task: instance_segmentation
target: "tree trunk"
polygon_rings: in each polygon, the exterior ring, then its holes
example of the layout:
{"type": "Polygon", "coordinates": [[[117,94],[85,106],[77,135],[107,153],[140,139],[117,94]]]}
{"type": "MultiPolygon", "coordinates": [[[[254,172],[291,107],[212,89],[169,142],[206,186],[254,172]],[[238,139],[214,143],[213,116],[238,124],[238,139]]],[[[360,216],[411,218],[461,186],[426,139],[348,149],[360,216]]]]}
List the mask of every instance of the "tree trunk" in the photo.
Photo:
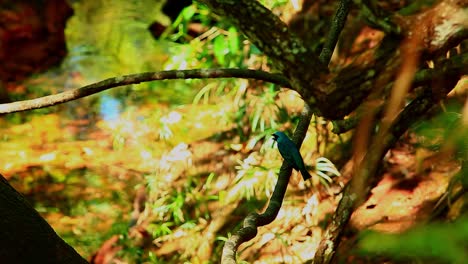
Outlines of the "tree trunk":
{"type": "Polygon", "coordinates": [[[55,232],[52,228],[26,200],[23,196],[14,189],[0,173],[0,263],[70,263],[88,263],[70,246],[63,241],[55,232]]]}

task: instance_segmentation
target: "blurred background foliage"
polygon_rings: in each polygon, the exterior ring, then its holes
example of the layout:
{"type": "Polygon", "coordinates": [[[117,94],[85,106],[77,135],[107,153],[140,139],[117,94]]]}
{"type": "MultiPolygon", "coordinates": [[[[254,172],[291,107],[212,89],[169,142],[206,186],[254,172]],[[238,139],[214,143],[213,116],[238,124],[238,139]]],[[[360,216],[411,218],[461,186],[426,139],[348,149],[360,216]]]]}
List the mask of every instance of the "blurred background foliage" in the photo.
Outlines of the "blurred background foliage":
{"type": "MultiPolygon", "coordinates": [[[[272,192],[282,160],[269,136],[276,130],[284,130],[290,135],[297,122],[303,103],[297,94],[274,85],[250,80],[224,79],[219,80],[183,80],[152,82],[118,88],[59,106],[5,116],[0,119],[2,135],[0,146],[3,156],[0,170],[18,190],[24,193],[60,235],[86,258],[104,255],[126,263],[149,263],[218,262],[223,243],[249,212],[261,212],[272,192]],[[110,248],[101,247],[110,241],[116,243],[110,248]]],[[[38,97],[81,86],[114,76],[160,70],[231,67],[270,70],[269,61],[228,22],[212,14],[206,7],[196,4],[187,7],[173,20],[160,12],[165,1],[81,0],[70,1],[75,14],[68,20],[66,31],[68,55],[60,66],[27,79],[10,96],[14,100],[38,97]],[[155,20],[166,27],[157,39],[148,28],[155,20]]],[[[330,133],[331,123],[315,116],[301,150],[305,161],[317,177],[307,184],[295,173],[278,219],[266,228],[261,228],[257,237],[239,252],[243,260],[255,261],[299,263],[311,259],[321,237],[322,231],[340,198],[340,190],[344,182],[334,165],[344,163],[336,153],[349,153],[350,134],[338,135],[330,133]]],[[[400,235],[363,234],[358,254],[414,259],[423,259],[439,256],[441,262],[458,262],[466,257],[467,242],[462,235],[468,224],[460,218],[454,225],[434,224],[400,235]]],[[[461,160],[467,156],[466,125],[461,122],[461,103],[453,103],[430,121],[421,123],[413,129],[416,147],[440,151],[451,141],[461,160]]],[[[296,1],[266,0],[261,2],[285,19],[291,17],[297,9],[296,1]]],[[[466,183],[466,174],[459,174],[461,180],[453,184],[453,190],[458,190],[461,181],[466,183]]]]}
{"type": "Polygon", "coordinates": [[[468,238],[467,240],[468,230],[468,225],[467,216],[463,215],[449,225],[445,223],[432,223],[417,227],[403,234],[382,234],[374,232],[366,232],[362,234],[362,238],[359,249],[361,254],[369,255],[386,256],[387,259],[391,258],[402,261],[410,261],[422,263],[465,263],[468,258],[467,252],[468,238]]]}

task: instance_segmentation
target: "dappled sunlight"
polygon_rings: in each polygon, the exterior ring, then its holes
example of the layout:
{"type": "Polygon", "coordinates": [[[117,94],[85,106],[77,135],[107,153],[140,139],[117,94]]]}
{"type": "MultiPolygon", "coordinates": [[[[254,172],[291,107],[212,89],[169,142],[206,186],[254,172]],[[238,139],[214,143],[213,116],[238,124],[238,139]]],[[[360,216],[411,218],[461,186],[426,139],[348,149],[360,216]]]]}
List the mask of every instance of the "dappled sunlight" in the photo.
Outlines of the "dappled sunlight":
{"type": "MultiPolygon", "coordinates": [[[[452,247],[446,259],[463,260],[466,239],[453,242],[450,237],[462,236],[466,224],[460,223],[459,233],[446,224],[466,211],[466,182],[468,105],[466,69],[466,44],[450,28],[446,26],[447,39],[429,42],[434,29],[443,26],[437,4],[431,7],[415,3],[359,1],[285,1],[281,0],[243,1],[187,1],[68,1],[76,13],[69,19],[65,33],[68,52],[61,65],[18,82],[0,80],[1,115],[0,120],[0,172],[69,245],[92,264],[129,263],[217,263],[227,255],[234,262],[265,263],[401,263],[397,253],[383,255],[379,247],[394,250],[403,245],[420,250],[417,255],[401,258],[406,262],[424,262],[425,247],[439,249],[437,237],[452,247]],[[294,141],[280,152],[272,134],[278,131],[294,141]],[[246,24],[237,17],[247,15],[237,6],[258,8],[247,14],[256,24],[246,24]],[[441,222],[434,233],[416,227],[436,220],[441,222]],[[297,164],[302,156],[304,166],[297,172],[288,162],[297,164]],[[301,172],[310,172],[312,179],[304,178],[301,172]],[[298,155],[294,143],[301,142],[298,155]]],[[[460,1],[441,0],[457,11],[455,22],[461,20],[460,1]]]]}

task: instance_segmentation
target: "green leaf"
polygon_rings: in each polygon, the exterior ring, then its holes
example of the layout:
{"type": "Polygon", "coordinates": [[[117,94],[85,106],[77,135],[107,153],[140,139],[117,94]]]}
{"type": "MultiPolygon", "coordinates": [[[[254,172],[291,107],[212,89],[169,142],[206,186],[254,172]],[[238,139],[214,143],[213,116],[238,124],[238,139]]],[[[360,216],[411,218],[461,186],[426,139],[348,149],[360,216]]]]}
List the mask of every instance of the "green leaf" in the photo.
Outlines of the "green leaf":
{"type": "Polygon", "coordinates": [[[252,126],[252,131],[256,131],[257,127],[261,117],[261,112],[257,111],[254,114],[251,126],[252,126]]]}
{"type": "Polygon", "coordinates": [[[239,52],[240,48],[240,36],[235,27],[230,27],[228,31],[228,38],[229,50],[231,54],[236,54],[239,52]]]}
{"type": "Polygon", "coordinates": [[[225,40],[224,36],[220,35],[214,39],[214,54],[220,65],[224,65],[225,63],[225,56],[227,52],[228,49],[226,40],[225,40]]]}
{"type": "Polygon", "coordinates": [[[196,10],[195,6],[192,5],[187,7],[182,10],[181,14],[184,20],[187,21],[191,20],[194,15],[195,15],[196,11],[196,10]]]}

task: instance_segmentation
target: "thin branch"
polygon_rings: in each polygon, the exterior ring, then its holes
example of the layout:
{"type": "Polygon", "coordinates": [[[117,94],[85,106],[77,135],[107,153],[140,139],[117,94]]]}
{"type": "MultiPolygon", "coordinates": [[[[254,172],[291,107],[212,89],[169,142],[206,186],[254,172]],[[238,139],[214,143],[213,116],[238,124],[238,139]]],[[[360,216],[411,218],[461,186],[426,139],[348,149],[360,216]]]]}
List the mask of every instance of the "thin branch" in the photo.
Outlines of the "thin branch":
{"type": "MultiPolygon", "coordinates": [[[[283,162],[278,176],[278,180],[268,206],[264,213],[260,214],[256,213],[250,213],[245,219],[241,228],[231,236],[224,246],[223,250],[221,263],[226,264],[236,264],[236,253],[239,246],[243,243],[250,240],[256,236],[258,227],[266,225],[272,222],[276,217],[281,207],[293,168],[285,162],[283,162]]],[[[300,119],[295,131],[292,139],[299,149],[305,137],[312,117],[312,111],[306,104],[301,114],[300,119]]]]}
{"type": "Polygon", "coordinates": [[[215,78],[244,78],[260,80],[277,84],[286,87],[291,87],[290,83],[285,77],[280,74],[274,74],[259,70],[237,69],[197,69],[195,70],[175,70],[155,72],[149,72],[110,78],[105,80],[82,87],[66,91],[58,94],[46,96],[34,99],[15,102],[12,103],[0,104],[0,114],[12,113],[17,112],[48,107],[60,104],[91,95],[111,88],[133,84],[158,80],[179,79],[192,79],[215,78]]]}
{"type": "Polygon", "coordinates": [[[331,58],[333,53],[340,34],[345,24],[350,7],[351,1],[349,0],[341,0],[332,21],[331,27],[325,42],[322,50],[319,56],[319,60],[324,64],[328,64],[331,58]]]}
{"type": "MultiPolygon", "coordinates": [[[[4,114],[36,109],[57,105],[88,96],[108,89],[127,85],[159,80],[180,79],[224,78],[245,78],[259,80],[274,83],[290,89],[291,85],[287,78],[280,74],[276,73],[269,73],[264,71],[243,69],[198,69],[196,70],[176,70],[156,72],[151,72],[114,77],[79,88],[66,91],[58,94],[27,100],[4,104],[0,104],[0,114],[4,114]]],[[[429,83],[435,79],[448,74],[454,78],[458,78],[464,74],[468,74],[468,54],[464,53],[445,60],[435,69],[425,69],[418,72],[415,76],[414,83],[418,85],[425,83],[429,83]]],[[[344,132],[340,127],[337,131],[344,132]]],[[[343,128],[353,128],[345,125],[343,128]]],[[[345,124],[338,124],[337,127],[345,124]]],[[[338,121],[338,123],[342,123],[344,121],[338,121]]]]}
{"type": "Polygon", "coordinates": [[[458,199],[462,198],[464,195],[468,193],[468,189],[467,189],[462,186],[458,191],[454,194],[447,193],[443,198],[437,205],[433,210],[429,219],[431,221],[433,221],[440,217],[441,217],[445,214],[447,214],[450,209],[451,205],[458,201],[458,199]]]}

